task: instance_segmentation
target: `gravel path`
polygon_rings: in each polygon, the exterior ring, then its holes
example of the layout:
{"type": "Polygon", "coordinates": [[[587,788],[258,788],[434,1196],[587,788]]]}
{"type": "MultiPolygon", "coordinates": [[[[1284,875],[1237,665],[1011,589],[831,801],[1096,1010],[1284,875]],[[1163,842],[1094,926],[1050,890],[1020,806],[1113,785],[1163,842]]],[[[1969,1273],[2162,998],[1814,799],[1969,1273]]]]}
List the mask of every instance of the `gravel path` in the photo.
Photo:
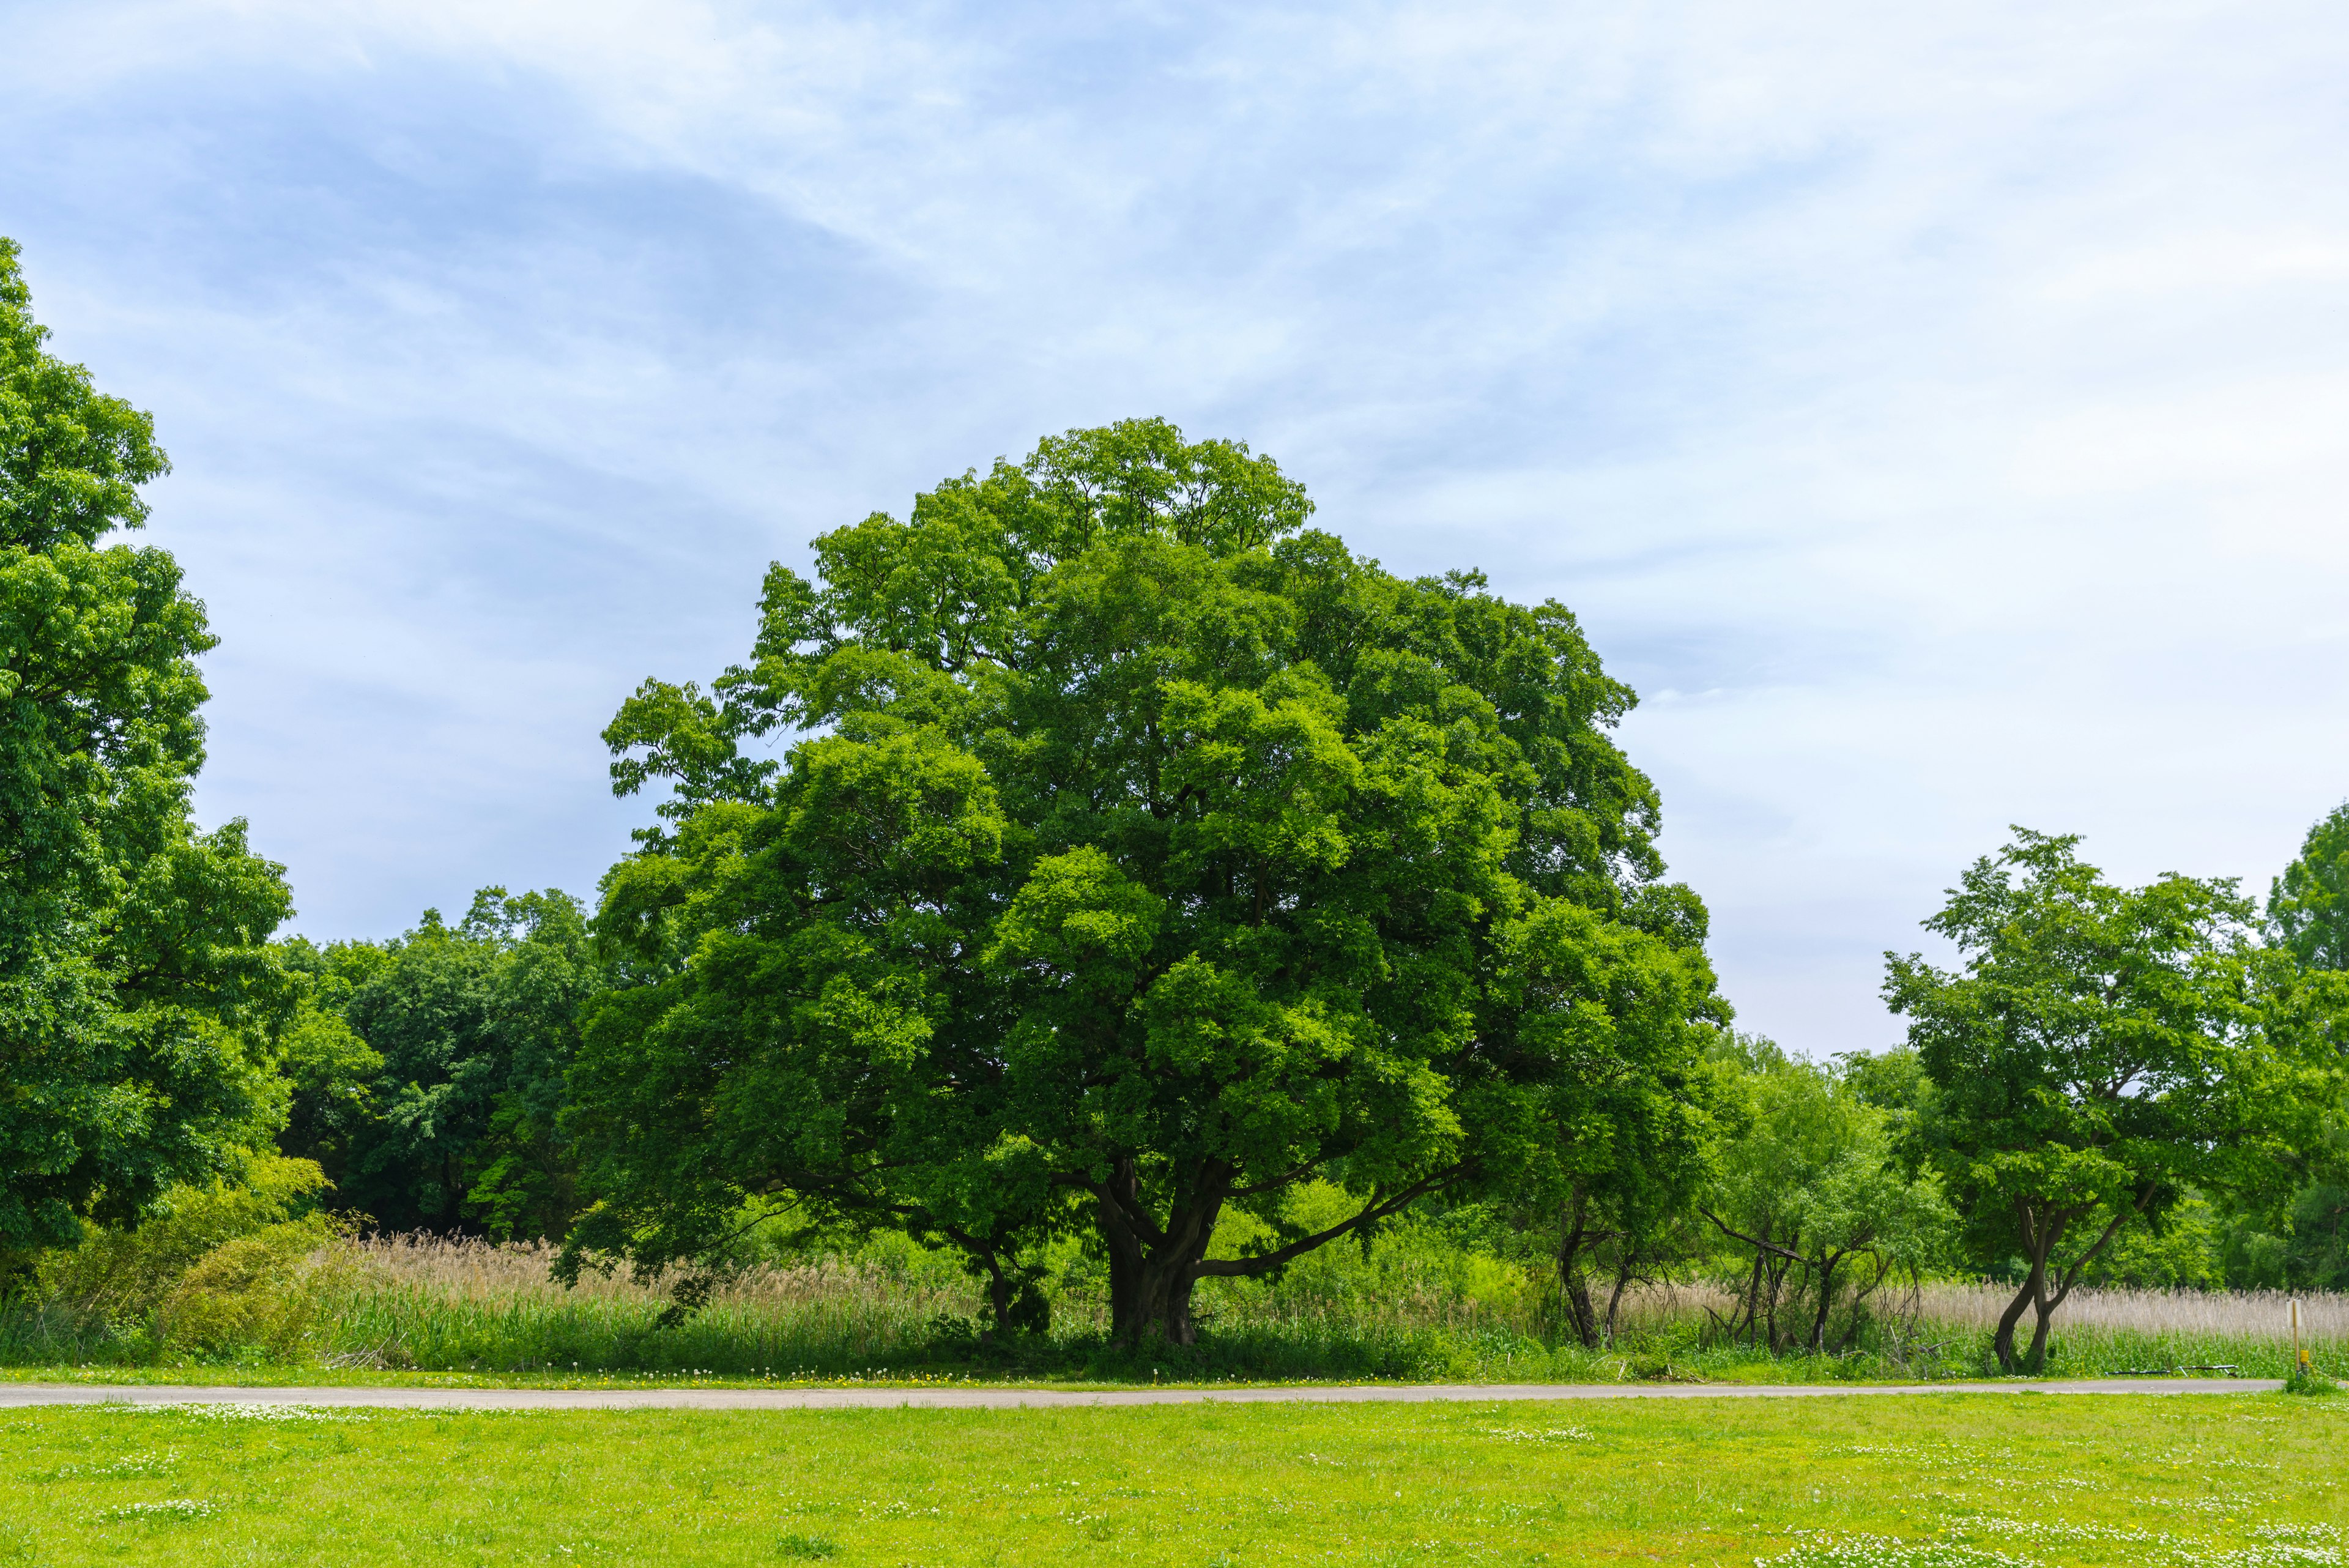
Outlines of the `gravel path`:
{"type": "Polygon", "coordinates": [[[548,1388],[302,1387],[0,1384],[0,1407],[58,1405],[249,1404],[416,1409],[598,1409],[679,1408],[722,1410],[874,1408],[994,1408],[1220,1403],[1330,1403],[1600,1399],[1805,1397],[1965,1393],[2134,1394],[2237,1394],[2279,1390],[2280,1380],[2239,1378],[2151,1379],[2115,1378],[2071,1382],[1806,1386],[1682,1385],[1501,1385],[1348,1386],[1085,1390],[1037,1388],[920,1387],[553,1389],[548,1388]]]}

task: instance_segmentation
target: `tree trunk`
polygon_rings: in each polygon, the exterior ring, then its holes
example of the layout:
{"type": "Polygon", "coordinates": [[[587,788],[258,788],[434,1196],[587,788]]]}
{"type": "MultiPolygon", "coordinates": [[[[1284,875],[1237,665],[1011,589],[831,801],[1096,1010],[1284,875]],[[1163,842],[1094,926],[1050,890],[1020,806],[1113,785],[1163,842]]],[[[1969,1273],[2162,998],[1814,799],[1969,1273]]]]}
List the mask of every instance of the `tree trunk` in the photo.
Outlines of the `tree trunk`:
{"type": "Polygon", "coordinates": [[[1833,1299],[1833,1273],[1843,1254],[1835,1253],[1826,1255],[1820,1269],[1818,1303],[1812,1327],[1809,1348],[1813,1354],[1825,1354],[1826,1331],[1833,1299]]]}
{"type": "Polygon", "coordinates": [[[2058,1303],[2044,1299],[2034,1300],[2035,1323],[2033,1337],[2023,1363],[2026,1369],[2035,1374],[2044,1369],[2045,1352],[2050,1334],[2053,1314],[2058,1303]]]}
{"type": "Polygon", "coordinates": [[[1876,1272],[1873,1278],[1857,1289],[1850,1303],[1845,1331],[1837,1339],[1833,1351],[1838,1355],[1848,1348],[1860,1328],[1865,1303],[1880,1287],[1893,1267],[1882,1255],[1871,1250],[1862,1255],[1875,1262],[1876,1272]]]}
{"type": "Polygon", "coordinates": [[[1599,1343],[1598,1325],[1579,1256],[1588,1238],[1584,1200],[1578,1192],[1569,1210],[1569,1219],[1563,1226],[1558,1259],[1560,1286],[1570,1324],[1578,1340],[1588,1348],[1597,1348],[1599,1343]]]}
{"type": "Polygon", "coordinates": [[[2070,1223],[2086,1211],[2075,1210],[2036,1217],[2018,1203],[2020,1227],[2032,1267],[2023,1288],[2002,1315],[1993,1344],[2002,1371],[2042,1371],[2054,1311],[2062,1304],[2093,1260],[2102,1252],[2130,1219],[2146,1211],[2155,1190],[2149,1186],[2140,1189],[2128,1205],[2119,1208],[2096,1238],[2075,1261],[2061,1269],[2051,1294],[2047,1264],[2070,1223]],[[2034,1332],[2028,1355],[2018,1358],[2014,1351],[2014,1332],[2026,1303],[2035,1311],[2034,1332]]]}
{"type": "Polygon", "coordinates": [[[2011,1374],[2017,1370],[2017,1360],[2014,1351],[2014,1332],[2023,1312],[2031,1304],[2033,1294],[2033,1283],[2026,1282],[2001,1315],[1993,1337],[1993,1352],[2002,1371],[2011,1374]]]}
{"type": "Polygon", "coordinates": [[[2053,1307],[2046,1304],[2046,1263],[2068,1223],[2068,1216],[2033,1214],[2027,1206],[2018,1202],[2018,1229],[2024,1244],[2028,1272],[2023,1284],[2001,1316],[1993,1340],[1993,1350],[2002,1371],[2010,1375],[2039,1369],[2053,1307]],[[2016,1355],[2014,1344],[2015,1331],[2025,1307],[2036,1310],[2036,1327],[2030,1358],[2026,1361],[2016,1355]]]}
{"type": "Polygon", "coordinates": [[[980,1344],[990,1344],[1008,1328],[1013,1292],[1011,1282],[1002,1270],[989,1260],[988,1286],[990,1308],[990,1324],[978,1334],[980,1344]]]}
{"type": "Polygon", "coordinates": [[[1617,1320],[1620,1303],[1628,1284],[1633,1277],[1633,1270],[1630,1241],[1628,1234],[1622,1241],[1619,1258],[1617,1272],[1605,1318],[1605,1344],[1611,1349],[1615,1342],[1617,1320]]]}
{"type": "Polygon", "coordinates": [[[2059,1269],[2052,1295],[2047,1292],[2044,1268],[2040,1271],[2040,1290],[2033,1299],[2037,1320],[2027,1366],[2035,1372],[2043,1368],[2054,1313],[2064,1302],[2091,1263],[2115,1238],[2131,1217],[2142,1212],[2152,1198],[2152,1188],[2141,1189],[2131,1204],[2116,1212],[2091,1245],[2069,1264],[2059,1269]]]}
{"type": "MultiPolygon", "coordinates": [[[[1131,1158],[1118,1161],[1111,1179],[1097,1190],[1099,1225],[1110,1256],[1112,1339],[1122,1347],[1137,1348],[1153,1342],[1188,1346],[1197,1340],[1191,1299],[1221,1206],[1220,1198],[1176,1206],[1161,1230],[1141,1208],[1138,1168],[1131,1158]]],[[[1226,1179],[1228,1171],[1212,1168],[1200,1173],[1200,1185],[1214,1189],[1226,1179]]]]}
{"type": "Polygon", "coordinates": [[[1237,1190],[1228,1185],[1235,1170],[1229,1163],[1208,1160],[1190,1173],[1185,1190],[1173,1200],[1163,1227],[1143,1200],[1137,1162],[1130,1157],[1117,1159],[1109,1180],[1078,1179],[1096,1199],[1096,1218],[1110,1260],[1112,1338],[1129,1350],[1154,1342],[1186,1346],[1197,1339],[1190,1302],[1200,1277],[1260,1277],[1299,1255],[1349,1234],[1358,1233],[1461,1176],[1464,1167],[1444,1168],[1394,1191],[1378,1190],[1361,1211],[1339,1224],[1247,1259],[1208,1261],[1206,1255],[1224,1201],[1237,1190]]]}
{"type": "Polygon", "coordinates": [[[1757,1250],[1746,1289],[1744,1300],[1744,1319],[1749,1350],[1754,1346],[1758,1334],[1760,1283],[1764,1264],[1762,1253],[1757,1250]]]}
{"type": "Polygon", "coordinates": [[[1776,1314],[1785,1277],[1791,1265],[1784,1260],[1774,1260],[1765,1268],[1765,1292],[1764,1295],[1766,1342],[1772,1354],[1776,1355],[1785,1347],[1779,1332],[1776,1314]]]}
{"type": "Polygon", "coordinates": [[[1121,1296],[1112,1284],[1112,1314],[1113,1340],[1122,1346],[1135,1349],[1152,1343],[1187,1346],[1197,1342],[1191,1299],[1197,1277],[1186,1267],[1144,1257],[1131,1272],[1128,1290],[1121,1296]]]}

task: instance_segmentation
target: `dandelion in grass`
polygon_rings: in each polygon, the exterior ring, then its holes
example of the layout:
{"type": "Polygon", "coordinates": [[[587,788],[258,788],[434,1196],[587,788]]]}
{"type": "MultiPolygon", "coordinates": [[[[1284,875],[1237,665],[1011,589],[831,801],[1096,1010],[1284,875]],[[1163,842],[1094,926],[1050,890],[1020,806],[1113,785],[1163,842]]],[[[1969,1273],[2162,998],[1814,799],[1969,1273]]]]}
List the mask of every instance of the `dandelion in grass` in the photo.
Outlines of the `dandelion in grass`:
{"type": "Polygon", "coordinates": [[[2174,1536],[2130,1526],[2071,1523],[2048,1520],[2022,1520],[1989,1515],[1977,1515],[1956,1522],[1956,1530],[2019,1536],[2039,1542],[2083,1542],[2147,1543],[2172,1547],[2181,1544],[2174,1536]]]}
{"type": "Polygon", "coordinates": [[[2300,1523],[2296,1524],[2270,1524],[2255,1527],[2251,1532],[2255,1538],[2271,1542],[2326,1542],[2341,1543],[2345,1540],[2343,1527],[2326,1523],[2300,1523]]]}
{"type": "Polygon", "coordinates": [[[224,1402],[111,1407],[108,1407],[152,1415],[174,1415],[208,1422],[251,1422],[283,1423],[371,1420],[375,1417],[363,1411],[331,1410],[316,1407],[251,1402],[224,1402]]]}
{"type": "Polygon", "coordinates": [[[1755,1558],[1756,1568],[1976,1568],[1982,1564],[2002,1565],[2006,1568],[2042,1568],[2034,1561],[1957,1543],[1830,1532],[1796,1532],[1803,1537],[1795,1547],[1775,1558],[1755,1558]]]}
{"type": "Polygon", "coordinates": [[[1511,1443],[1560,1443],[1595,1440],[1592,1432],[1578,1427],[1568,1426],[1537,1430],[1501,1428],[1483,1428],[1484,1434],[1511,1443]]]}
{"type": "Polygon", "coordinates": [[[894,1500],[876,1508],[868,1504],[863,1513],[864,1518],[885,1520],[939,1516],[943,1511],[936,1507],[918,1508],[902,1500],[894,1500]]]}
{"type": "Polygon", "coordinates": [[[2128,1500],[2133,1505],[2160,1509],[2169,1509],[2209,1514],[2232,1517],[2247,1512],[2267,1501],[2266,1497],[2222,1496],[2183,1499],[2172,1499],[2155,1497],[2140,1497],[2128,1500]]]}
{"type": "Polygon", "coordinates": [[[120,1505],[105,1511],[100,1518],[113,1521],[142,1520],[170,1521],[193,1521],[210,1517],[219,1511],[212,1503],[198,1500],[182,1498],[120,1505]]]}
{"type": "Polygon", "coordinates": [[[102,1465],[67,1465],[49,1473],[47,1479],[60,1480],[74,1478],[92,1479],[159,1476],[171,1472],[179,1463],[176,1452],[130,1454],[102,1465]]]}

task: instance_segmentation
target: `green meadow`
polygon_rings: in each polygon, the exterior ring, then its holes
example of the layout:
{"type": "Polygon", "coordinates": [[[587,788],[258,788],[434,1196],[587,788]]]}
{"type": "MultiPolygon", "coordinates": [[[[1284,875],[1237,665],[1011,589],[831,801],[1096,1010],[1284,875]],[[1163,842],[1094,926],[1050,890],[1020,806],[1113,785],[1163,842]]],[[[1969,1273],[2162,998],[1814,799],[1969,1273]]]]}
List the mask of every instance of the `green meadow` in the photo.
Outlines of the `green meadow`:
{"type": "Polygon", "coordinates": [[[419,1413],[89,1407],[10,1411],[0,1427],[0,1560],[55,1564],[834,1561],[843,1564],[1641,1563],[1702,1564],[2286,1564],[2338,1563],[2344,1552],[2349,1401],[2271,1396],[2105,1397],[1984,1394],[1913,1397],[1294,1407],[1225,1406],[988,1411],[419,1413]]]}

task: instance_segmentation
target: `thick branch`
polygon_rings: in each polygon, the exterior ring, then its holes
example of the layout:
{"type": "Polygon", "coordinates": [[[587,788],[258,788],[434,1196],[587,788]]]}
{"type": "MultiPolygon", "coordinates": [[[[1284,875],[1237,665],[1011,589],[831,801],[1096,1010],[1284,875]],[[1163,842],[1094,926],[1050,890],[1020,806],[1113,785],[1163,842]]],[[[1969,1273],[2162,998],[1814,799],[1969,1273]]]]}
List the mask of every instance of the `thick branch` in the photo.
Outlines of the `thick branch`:
{"type": "Polygon", "coordinates": [[[1251,1258],[1204,1261],[1195,1266],[1195,1273],[1203,1277],[1256,1277],[1316,1248],[1399,1210],[1419,1197],[1456,1178],[1464,1168],[1456,1167],[1429,1176],[1391,1198],[1378,1200],[1355,1216],[1330,1229],[1299,1240],[1275,1251],[1251,1258]]]}
{"type": "Polygon", "coordinates": [[[1075,1186],[1092,1194],[1102,1202],[1140,1241],[1154,1247],[1165,1241],[1165,1233],[1145,1210],[1119,1190],[1116,1182],[1099,1182],[1081,1173],[1054,1178],[1056,1184],[1075,1186]]]}

